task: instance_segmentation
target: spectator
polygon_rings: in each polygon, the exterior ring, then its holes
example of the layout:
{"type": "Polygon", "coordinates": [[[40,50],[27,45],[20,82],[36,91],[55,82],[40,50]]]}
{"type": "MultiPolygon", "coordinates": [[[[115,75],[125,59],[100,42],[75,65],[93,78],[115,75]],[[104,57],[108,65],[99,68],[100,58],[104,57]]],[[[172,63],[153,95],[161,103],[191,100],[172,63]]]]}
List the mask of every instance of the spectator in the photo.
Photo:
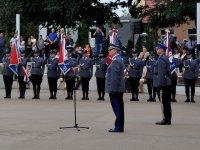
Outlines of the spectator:
{"type": "Polygon", "coordinates": [[[5,51],[5,41],[6,41],[3,33],[0,33],[0,63],[2,61],[3,55],[5,51]]]}
{"type": "Polygon", "coordinates": [[[58,37],[57,32],[56,34],[54,27],[53,29],[52,27],[51,32],[48,37],[50,45],[48,46],[50,46],[50,50],[57,49],[57,45],[58,37]]]}
{"type": "Polygon", "coordinates": [[[25,52],[25,42],[22,36],[20,38],[20,52],[24,52],[23,53],[25,52]]]}
{"type": "Polygon", "coordinates": [[[197,44],[193,37],[191,36],[190,35],[189,40],[186,44],[186,48],[187,47],[190,52],[191,50],[192,56],[194,59],[195,57],[195,49],[197,45],[197,44]]]}
{"type": "Polygon", "coordinates": [[[40,35],[38,40],[37,43],[37,47],[40,52],[40,55],[42,55],[44,50],[45,45],[44,44],[44,38],[43,40],[42,35],[40,35]]]}
{"type": "Polygon", "coordinates": [[[37,44],[36,46],[37,42],[37,41],[34,36],[31,36],[31,40],[30,38],[31,42],[31,47],[33,52],[37,51],[37,44]]]}
{"type": "Polygon", "coordinates": [[[98,27],[97,28],[94,34],[93,35],[95,38],[95,44],[94,57],[97,57],[102,50],[103,44],[103,40],[104,34],[102,30],[98,27]]]}

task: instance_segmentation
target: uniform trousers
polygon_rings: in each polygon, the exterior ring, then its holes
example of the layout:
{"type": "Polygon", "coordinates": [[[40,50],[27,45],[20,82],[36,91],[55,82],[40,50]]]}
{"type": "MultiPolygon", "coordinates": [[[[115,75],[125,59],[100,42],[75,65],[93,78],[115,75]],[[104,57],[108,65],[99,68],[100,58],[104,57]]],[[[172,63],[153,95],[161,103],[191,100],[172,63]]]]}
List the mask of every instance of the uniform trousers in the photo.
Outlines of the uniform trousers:
{"type": "Polygon", "coordinates": [[[115,124],[115,131],[124,131],[124,106],[123,97],[123,93],[119,92],[111,92],[113,93],[109,93],[110,100],[112,108],[116,117],[115,124]]]}
{"type": "Polygon", "coordinates": [[[3,77],[5,88],[6,97],[9,98],[11,97],[11,93],[13,81],[13,76],[9,76],[3,75],[3,77]]]}
{"type": "Polygon", "coordinates": [[[139,89],[138,89],[140,78],[131,77],[129,78],[131,87],[132,99],[134,100],[138,100],[139,89]]]}
{"type": "Polygon", "coordinates": [[[57,91],[57,82],[58,78],[56,77],[52,78],[54,77],[48,77],[48,81],[50,94],[51,97],[56,97],[57,91]]]}
{"type": "Polygon", "coordinates": [[[185,91],[188,102],[190,99],[190,88],[191,90],[191,100],[194,100],[195,90],[195,84],[196,80],[194,79],[184,79],[185,85],[185,91]]]}
{"type": "Polygon", "coordinates": [[[81,99],[86,99],[84,98],[88,99],[89,86],[89,82],[91,78],[89,77],[81,77],[81,82],[83,94],[83,98],[81,99]]]}
{"type": "Polygon", "coordinates": [[[31,81],[33,86],[34,98],[39,98],[40,90],[40,88],[42,80],[42,75],[36,75],[32,74],[31,77],[31,81]]]}
{"type": "Polygon", "coordinates": [[[171,99],[174,100],[175,100],[176,92],[177,80],[177,76],[176,75],[172,75],[171,80],[171,99]]]}
{"type": "Polygon", "coordinates": [[[100,98],[103,98],[105,93],[105,78],[102,78],[96,77],[97,86],[97,90],[100,98]]]}
{"type": "MultiPolygon", "coordinates": [[[[146,79],[147,87],[148,91],[150,99],[151,99],[155,100],[157,91],[157,88],[153,86],[153,79],[146,78],[148,79],[146,79]]],[[[158,97],[161,97],[159,95],[158,93],[158,97]]]]}
{"type": "Polygon", "coordinates": [[[75,77],[66,77],[65,79],[67,91],[69,97],[72,97],[74,88],[75,88],[75,77]]]}
{"type": "Polygon", "coordinates": [[[26,86],[26,82],[24,82],[24,76],[18,76],[19,89],[20,93],[20,98],[24,98],[25,96],[26,86]]]}
{"type": "Polygon", "coordinates": [[[163,111],[162,109],[164,117],[163,119],[167,121],[171,121],[172,114],[171,109],[171,99],[169,95],[170,95],[170,85],[165,86],[161,87],[162,93],[162,99],[161,103],[162,101],[162,105],[163,111]]]}

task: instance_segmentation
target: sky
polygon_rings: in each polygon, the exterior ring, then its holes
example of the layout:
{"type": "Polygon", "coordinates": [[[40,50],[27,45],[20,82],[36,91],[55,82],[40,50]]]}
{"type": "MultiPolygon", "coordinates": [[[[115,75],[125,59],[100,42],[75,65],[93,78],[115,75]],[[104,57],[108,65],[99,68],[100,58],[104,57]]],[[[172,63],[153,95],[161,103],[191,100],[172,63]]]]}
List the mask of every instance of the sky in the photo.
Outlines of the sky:
{"type": "MultiPolygon", "coordinates": [[[[126,10],[128,13],[128,9],[126,8],[120,8],[114,11],[120,16],[124,15],[123,14],[123,12],[121,11],[126,10]]],[[[103,3],[107,3],[111,1],[112,1],[112,2],[116,0],[99,0],[103,3]]]]}

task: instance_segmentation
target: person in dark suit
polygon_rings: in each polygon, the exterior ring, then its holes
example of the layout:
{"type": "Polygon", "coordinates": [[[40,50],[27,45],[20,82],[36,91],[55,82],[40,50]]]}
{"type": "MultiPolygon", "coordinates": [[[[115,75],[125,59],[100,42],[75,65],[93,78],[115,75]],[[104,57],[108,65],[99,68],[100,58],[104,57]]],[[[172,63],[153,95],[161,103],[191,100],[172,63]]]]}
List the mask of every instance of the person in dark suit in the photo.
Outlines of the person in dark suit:
{"type": "Polygon", "coordinates": [[[3,98],[7,98],[9,99],[11,98],[11,94],[13,81],[13,76],[14,74],[9,67],[10,61],[10,53],[7,52],[5,57],[2,59],[3,67],[3,72],[2,70],[4,84],[5,86],[5,92],[6,96],[3,98]]]}
{"type": "Polygon", "coordinates": [[[156,122],[156,125],[171,125],[172,112],[171,111],[171,102],[170,93],[171,87],[170,89],[171,84],[170,75],[170,64],[169,60],[167,56],[165,56],[165,52],[166,48],[164,45],[160,44],[158,44],[156,48],[157,53],[159,56],[156,62],[154,69],[153,81],[153,85],[161,90],[162,90],[161,100],[162,104],[163,112],[163,117],[164,117],[162,121],[158,122],[156,122]]]}
{"type": "Polygon", "coordinates": [[[34,55],[35,56],[31,58],[32,69],[31,70],[31,80],[33,87],[34,97],[31,99],[40,99],[40,87],[42,82],[42,78],[44,73],[44,59],[41,57],[39,57],[40,52],[39,51],[35,51],[34,55]]]}
{"type": "Polygon", "coordinates": [[[123,60],[119,54],[120,50],[120,48],[119,47],[114,45],[110,45],[109,49],[109,54],[112,58],[111,64],[108,66],[106,76],[106,92],[110,93],[109,94],[110,99],[112,108],[116,117],[114,129],[110,129],[109,132],[124,132],[124,109],[123,94],[125,90],[125,77],[124,72],[125,68],[123,60]]]}
{"type": "Polygon", "coordinates": [[[97,100],[104,100],[105,90],[105,78],[107,67],[105,58],[103,58],[103,54],[99,54],[99,60],[97,60],[96,65],[96,70],[95,75],[96,77],[97,89],[99,97],[97,100]]]}
{"type": "Polygon", "coordinates": [[[18,66],[18,72],[19,70],[18,75],[18,80],[19,86],[20,96],[17,98],[21,99],[24,99],[25,97],[26,85],[26,81],[24,79],[25,75],[25,71],[27,63],[27,58],[23,57],[25,56],[25,53],[21,53],[20,56],[21,54],[21,58],[20,62],[18,66]]]}
{"type": "Polygon", "coordinates": [[[78,59],[77,59],[74,57],[73,57],[72,53],[68,51],[68,55],[69,59],[68,59],[70,67],[69,71],[64,75],[65,80],[66,84],[67,92],[67,97],[64,99],[68,100],[72,100],[73,98],[73,93],[75,86],[75,73],[76,67],[78,64],[78,59]]]}
{"type": "Polygon", "coordinates": [[[144,61],[139,57],[137,57],[137,52],[135,51],[131,52],[133,53],[133,57],[131,58],[129,58],[129,66],[128,68],[129,72],[128,72],[130,84],[131,85],[131,89],[132,97],[130,101],[139,101],[138,97],[139,93],[139,89],[138,88],[140,79],[141,79],[143,71],[144,63],[144,61]]]}
{"type": "Polygon", "coordinates": [[[88,94],[89,90],[89,82],[92,76],[93,67],[93,63],[91,58],[88,57],[90,56],[86,54],[88,53],[85,53],[82,58],[81,58],[79,63],[80,67],[80,71],[79,74],[81,78],[81,82],[83,95],[82,100],[89,100],[88,94]]]}
{"type": "Polygon", "coordinates": [[[195,82],[197,81],[199,72],[198,61],[196,59],[192,59],[192,53],[191,51],[187,51],[186,54],[187,54],[187,58],[188,59],[184,60],[183,65],[185,69],[183,73],[183,76],[185,84],[185,88],[186,98],[187,98],[185,102],[193,102],[193,103],[195,102],[194,98],[195,92],[195,82]],[[191,88],[191,92],[190,94],[190,90],[191,88]],[[191,93],[191,97],[190,99],[190,95],[191,93]]]}
{"type": "Polygon", "coordinates": [[[51,50],[50,52],[50,56],[47,61],[47,74],[49,87],[50,95],[49,99],[56,99],[57,91],[57,82],[59,75],[58,60],[58,58],[55,58],[56,54],[56,51],[55,50],[51,50]]]}

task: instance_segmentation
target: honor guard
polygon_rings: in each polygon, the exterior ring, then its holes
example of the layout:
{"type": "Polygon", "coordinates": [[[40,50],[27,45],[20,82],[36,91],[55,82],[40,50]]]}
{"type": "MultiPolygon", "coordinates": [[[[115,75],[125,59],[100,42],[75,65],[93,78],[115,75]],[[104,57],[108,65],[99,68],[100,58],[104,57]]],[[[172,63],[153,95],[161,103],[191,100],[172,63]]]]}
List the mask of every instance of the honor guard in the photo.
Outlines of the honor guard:
{"type": "Polygon", "coordinates": [[[60,73],[59,75],[60,72],[58,66],[58,58],[56,58],[56,52],[55,50],[51,50],[50,52],[50,56],[47,61],[47,75],[49,87],[50,95],[49,99],[56,99],[57,91],[57,81],[59,77],[60,73]]]}
{"type": "Polygon", "coordinates": [[[125,77],[124,72],[125,68],[123,60],[119,54],[120,50],[119,46],[111,45],[108,50],[109,50],[109,55],[111,56],[112,60],[110,65],[108,66],[106,76],[106,92],[110,93],[109,94],[110,99],[112,107],[112,108],[116,117],[115,123],[115,127],[114,128],[109,130],[109,132],[124,132],[124,109],[123,94],[125,90],[125,77]]]}
{"type": "Polygon", "coordinates": [[[18,98],[20,99],[24,99],[25,97],[26,85],[25,74],[26,76],[25,70],[26,72],[27,58],[23,57],[25,56],[25,53],[20,53],[21,57],[20,64],[19,62],[18,68],[18,72],[19,70],[18,75],[18,80],[19,86],[20,96],[18,98]]]}
{"type": "Polygon", "coordinates": [[[105,90],[105,78],[107,67],[105,58],[103,58],[103,54],[99,54],[99,58],[96,63],[96,70],[95,75],[96,77],[97,89],[99,97],[98,100],[104,100],[105,90]]]}
{"type": "Polygon", "coordinates": [[[186,54],[187,54],[187,58],[183,63],[184,69],[183,76],[185,84],[186,101],[184,102],[193,102],[193,103],[195,102],[194,98],[195,92],[195,82],[197,81],[198,77],[199,69],[198,65],[198,61],[196,59],[192,59],[192,55],[191,51],[187,51],[186,54]],[[191,88],[191,92],[190,94],[190,90],[191,88]],[[191,98],[190,96],[191,93],[191,98]]]}
{"type": "Polygon", "coordinates": [[[67,97],[64,99],[68,100],[72,100],[73,98],[73,93],[75,86],[75,75],[76,71],[75,73],[75,68],[78,64],[78,63],[77,59],[73,57],[71,52],[68,52],[68,57],[69,57],[68,59],[70,67],[69,71],[64,75],[65,80],[66,84],[67,92],[67,97]]]}
{"type": "Polygon", "coordinates": [[[3,72],[2,70],[4,84],[5,86],[5,92],[6,96],[3,98],[11,98],[11,93],[13,81],[13,75],[14,75],[10,68],[9,69],[10,59],[10,53],[6,53],[6,56],[2,59],[3,67],[3,72]]]}
{"type": "Polygon", "coordinates": [[[35,56],[31,58],[32,69],[31,70],[31,80],[33,87],[34,97],[31,99],[40,99],[40,87],[42,82],[42,78],[44,73],[44,59],[41,57],[39,57],[39,51],[35,51],[34,55],[35,56]]]}
{"type": "Polygon", "coordinates": [[[130,84],[131,85],[131,89],[132,97],[130,101],[139,101],[138,97],[139,91],[139,89],[138,88],[140,79],[142,76],[144,64],[144,61],[139,57],[137,57],[137,53],[135,50],[132,52],[133,56],[132,58],[129,58],[129,64],[128,68],[129,72],[128,72],[130,84]]]}
{"type": "Polygon", "coordinates": [[[81,78],[81,82],[83,95],[82,100],[89,100],[88,94],[89,90],[89,82],[92,76],[93,67],[93,63],[91,58],[88,57],[90,56],[86,54],[88,53],[85,53],[82,58],[81,58],[79,63],[80,67],[80,71],[79,74],[81,78]]]}
{"type": "Polygon", "coordinates": [[[171,123],[171,116],[172,118],[171,109],[171,99],[169,95],[170,95],[170,88],[171,84],[170,75],[170,64],[169,60],[167,56],[165,56],[165,52],[166,48],[164,45],[160,44],[158,44],[156,48],[157,53],[159,56],[156,62],[154,69],[153,81],[153,85],[161,90],[162,90],[161,100],[162,104],[163,112],[163,117],[164,117],[162,121],[155,123],[158,125],[170,125],[171,123]]]}
{"type": "MultiPolygon", "coordinates": [[[[146,101],[151,102],[157,101],[156,100],[156,93],[159,93],[157,90],[157,88],[153,86],[153,73],[156,61],[153,55],[154,54],[149,54],[151,55],[147,58],[146,63],[147,72],[146,73],[146,80],[147,86],[149,97],[150,98],[146,101]]],[[[159,99],[160,97],[160,95],[158,94],[159,99]]]]}

